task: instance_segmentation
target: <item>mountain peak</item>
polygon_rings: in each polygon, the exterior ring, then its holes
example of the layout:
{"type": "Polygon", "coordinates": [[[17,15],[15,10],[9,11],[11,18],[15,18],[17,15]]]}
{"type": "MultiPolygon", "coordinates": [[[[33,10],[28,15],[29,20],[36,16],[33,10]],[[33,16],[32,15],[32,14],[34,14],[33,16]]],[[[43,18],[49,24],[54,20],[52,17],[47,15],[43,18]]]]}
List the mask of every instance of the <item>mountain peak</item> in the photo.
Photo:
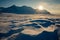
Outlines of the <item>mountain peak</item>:
{"type": "Polygon", "coordinates": [[[46,10],[41,10],[33,9],[32,7],[26,6],[25,5],[20,7],[15,5],[13,5],[7,8],[3,8],[0,12],[6,13],[10,13],[23,14],[36,14],[34,13],[39,14],[49,14],[51,13],[46,10]]]}
{"type": "Polygon", "coordinates": [[[51,14],[49,11],[45,10],[40,10],[36,9],[37,14],[51,14]]]}
{"type": "Polygon", "coordinates": [[[28,7],[24,5],[24,6],[21,7],[28,7]]]}
{"type": "Polygon", "coordinates": [[[15,8],[19,6],[13,5],[7,8],[15,8]]]}
{"type": "Polygon", "coordinates": [[[12,7],[16,7],[16,5],[12,5],[12,7]]]}

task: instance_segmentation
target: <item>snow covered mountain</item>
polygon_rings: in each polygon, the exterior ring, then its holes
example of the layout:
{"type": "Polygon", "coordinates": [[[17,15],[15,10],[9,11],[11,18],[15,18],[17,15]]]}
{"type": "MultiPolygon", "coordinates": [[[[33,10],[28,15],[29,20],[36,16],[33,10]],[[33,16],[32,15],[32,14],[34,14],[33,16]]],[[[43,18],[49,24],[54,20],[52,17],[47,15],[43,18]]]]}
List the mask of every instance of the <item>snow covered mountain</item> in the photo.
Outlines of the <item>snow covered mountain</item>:
{"type": "Polygon", "coordinates": [[[24,6],[18,7],[20,6],[13,5],[11,6],[6,8],[2,8],[1,6],[0,10],[1,8],[0,12],[6,13],[10,13],[23,14],[49,14],[51,13],[46,10],[41,10],[31,8],[33,7],[24,6]]]}

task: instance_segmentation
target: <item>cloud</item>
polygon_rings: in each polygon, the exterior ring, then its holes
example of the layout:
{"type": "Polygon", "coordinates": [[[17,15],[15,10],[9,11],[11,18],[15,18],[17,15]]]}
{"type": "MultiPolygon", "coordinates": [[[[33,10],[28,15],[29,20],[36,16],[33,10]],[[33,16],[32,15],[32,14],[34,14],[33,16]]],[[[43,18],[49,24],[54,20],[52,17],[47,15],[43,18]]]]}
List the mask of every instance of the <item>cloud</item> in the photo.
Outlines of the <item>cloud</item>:
{"type": "Polygon", "coordinates": [[[12,23],[8,22],[3,23],[5,22],[0,22],[0,33],[7,33],[10,29],[10,27],[7,27],[12,23]]]}
{"type": "Polygon", "coordinates": [[[37,35],[43,32],[43,29],[40,28],[39,30],[37,29],[25,29],[20,33],[31,35],[32,36],[33,35],[37,35]]]}
{"type": "Polygon", "coordinates": [[[46,28],[42,29],[44,28],[36,29],[30,29],[28,28],[23,30],[21,33],[33,36],[33,35],[37,35],[42,33],[44,31],[50,32],[54,32],[55,29],[56,31],[55,27],[47,27],[49,28],[46,28]]]}
{"type": "Polygon", "coordinates": [[[31,36],[40,34],[44,31],[50,32],[54,32],[56,29],[57,28],[53,25],[50,26],[46,28],[40,25],[41,24],[35,23],[39,25],[38,26],[42,27],[41,28],[37,28],[29,27],[25,27],[23,31],[20,33],[31,35],[31,36]]]}
{"type": "Polygon", "coordinates": [[[60,0],[41,0],[41,2],[46,2],[52,4],[60,4],[60,0]]]}
{"type": "MultiPolygon", "coordinates": [[[[24,29],[21,33],[24,33],[24,34],[29,34],[29,35],[37,35],[43,32],[43,31],[53,32],[55,30],[55,27],[54,26],[50,26],[48,28],[39,28],[38,29],[32,26],[25,26],[24,27],[20,25],[24,25],[24,24],[32,24],[32,22],[30,22],[31,20],[37,20],[37,19],[40,20],[40,18],[43,18],[41,17],[42,15],[18,15],[17,14],[16,15],[15,14],[13,15],[11,14],[12,16],[11,17],[7,17],[7,15],[0,18],[4,18],[0,20],[0,33],[5,33],[9,31],[12,29],[12,30],[17,30],[20,29],[22,27],[24,29]],[[17,22],[15,23],[16,27],[12,28],[9,25],[13,24],[11,22],[13,20],[14,22],[17,22]],[[5,18],[6,20],[4,20],[5,18]],[[22,22],[21,20],[23,20],[22,22]],[[6,21],[5,23],[4,21],[6,21]],[[26,19],[28,19],[26,20],[26,19]],[[8,21],[10,21],[8,22],[8,21]],[[39,19],[38,18],[39,18],[39,19]],[[33,33],[34,32],[34,33],[33,33]]],[[[46,17],[47,18],[48,16],[44,16],[44,19],[46,17]]],[[[52,17],[51,15],[50,17],[52,17]]],[[[40,26],[38,25],[38,26],[40,26]]],[[[54,18],[54,17],[53,17],[54,18]]]]}
{"type": "Polygon", "coordinates": [[[57,14],[60,15],[60,4],[54,4],[46,2],[42,2],[38,5],[41,5],[47,10],[53,14],[57,14]]]}

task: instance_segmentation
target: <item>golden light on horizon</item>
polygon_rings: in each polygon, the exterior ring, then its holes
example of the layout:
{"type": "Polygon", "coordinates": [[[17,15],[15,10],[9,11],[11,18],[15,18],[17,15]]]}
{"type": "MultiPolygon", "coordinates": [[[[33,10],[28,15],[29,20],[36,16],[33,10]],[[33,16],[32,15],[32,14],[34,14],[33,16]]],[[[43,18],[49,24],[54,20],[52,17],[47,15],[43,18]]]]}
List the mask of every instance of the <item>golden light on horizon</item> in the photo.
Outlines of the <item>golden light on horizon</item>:
{"type": "Polygon", "coordinates": [[[40,5],[38,8],[40,10],[44,10],[44,7],[40,5]]]}

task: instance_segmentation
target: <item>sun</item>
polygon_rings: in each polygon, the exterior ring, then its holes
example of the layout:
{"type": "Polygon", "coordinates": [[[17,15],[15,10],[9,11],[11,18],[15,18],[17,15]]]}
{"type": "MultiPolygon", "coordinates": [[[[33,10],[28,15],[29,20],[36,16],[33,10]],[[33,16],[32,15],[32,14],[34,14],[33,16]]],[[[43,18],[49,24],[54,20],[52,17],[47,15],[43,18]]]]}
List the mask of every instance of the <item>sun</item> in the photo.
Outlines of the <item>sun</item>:
{"type": "Polygon", "coordinates": [[[40,10],[44,10],[44,7],[43,6],[39,6],[38,9],[40,10]]]}

